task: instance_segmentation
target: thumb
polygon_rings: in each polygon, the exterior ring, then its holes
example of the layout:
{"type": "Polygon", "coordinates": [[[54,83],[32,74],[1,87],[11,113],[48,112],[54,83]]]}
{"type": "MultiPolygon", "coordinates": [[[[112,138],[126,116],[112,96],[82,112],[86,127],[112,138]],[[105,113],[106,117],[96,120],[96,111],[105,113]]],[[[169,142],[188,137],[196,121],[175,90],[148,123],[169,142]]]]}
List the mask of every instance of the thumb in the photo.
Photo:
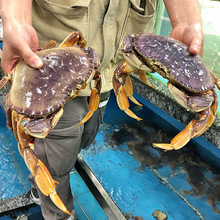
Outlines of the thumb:
{"type": "Polygon", "coordinates": [[[197,55],[198,53],[202,58],[203,52],[203,45],[202,38],[198,36],[194,36],[192,40],[191,39],[190,48],[189,46],[190,53],[197,55]]]}
{"type": "Polygon", "coordinates": [[[43,65],[43,63],[41,59],[33,52],[29,46],[27,46],[22,48],[21,47],[21,51],[20,49],[21,56],[27,64],[34,68],[41,68],[43,65]]]}

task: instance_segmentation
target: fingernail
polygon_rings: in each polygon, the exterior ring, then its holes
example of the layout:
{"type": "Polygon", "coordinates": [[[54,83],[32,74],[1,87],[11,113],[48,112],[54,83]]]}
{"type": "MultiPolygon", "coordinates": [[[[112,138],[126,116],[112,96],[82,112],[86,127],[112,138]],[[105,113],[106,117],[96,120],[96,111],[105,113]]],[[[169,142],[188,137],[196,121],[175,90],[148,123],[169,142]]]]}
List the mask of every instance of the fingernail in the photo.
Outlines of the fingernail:
{"type": "Polygon", "coordinates": [[[190,53],[197,55],[199,51],[199,50],[198,46],[194,46],[196,45],[190,47],[190,53]]]}
{"type": "Polygon", "coordinates": [[[33,61],[33,67],[36,68],[40,68],[43,64],[41,59],[37,58],[33,61]]]}

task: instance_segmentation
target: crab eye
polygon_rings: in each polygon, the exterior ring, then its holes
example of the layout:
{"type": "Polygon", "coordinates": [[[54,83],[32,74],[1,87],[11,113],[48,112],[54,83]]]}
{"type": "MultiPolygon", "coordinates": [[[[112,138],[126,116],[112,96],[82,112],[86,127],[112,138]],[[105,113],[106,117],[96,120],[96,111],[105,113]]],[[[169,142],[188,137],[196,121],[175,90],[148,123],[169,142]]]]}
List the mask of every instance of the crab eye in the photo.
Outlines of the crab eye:
{"type": "Polygon", "coordinates": [[[133,35],[127,35],[124,39],[121,49],[122,49],[122,51],[126,53],[134,51],[133,50],[133,44],[134,40],[132,36],[133,35]]]}
{"type": "Polygon", "coordinates": [[[28,120],[22,120],[20,123],[20,124],[23,129],[28,122],[28,120]]]}

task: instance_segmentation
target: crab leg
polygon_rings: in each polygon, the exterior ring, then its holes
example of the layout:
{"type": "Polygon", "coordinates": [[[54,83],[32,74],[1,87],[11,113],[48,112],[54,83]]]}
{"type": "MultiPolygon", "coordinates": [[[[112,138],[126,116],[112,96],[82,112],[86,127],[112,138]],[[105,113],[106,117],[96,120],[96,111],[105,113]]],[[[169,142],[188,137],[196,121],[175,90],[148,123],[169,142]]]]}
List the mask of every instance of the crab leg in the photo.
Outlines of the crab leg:
{"type": "Polygon", "coordinates": [[[21,128],[20,124],[21,118],[24,116],[19,117],[15,111],[12,112],[13,118],[13,119],[17,118],[13,123],[13,129],[17,134],[14,136],[18,138],[18,145],[19,151],[23,158],[28,168],[35,179],[35,181],[38,187],[44,195],[49,196],[55,205],[64,212],[70,215],[72,214],[67,210],[67,209],[58,195],[55,189],[55,183],[57,183],[51,176],[48,170],[41,160],[39,159],[33,149],[34,147],[34,137],[31,136],[25,133],[25,131],[21,128]],[[14,129],[16,125],[17,129],[14,129]]]}
{"type": "Polygon", "coordinates": [[[215,84],[218,88],[220,91],[220,80],[211,70],[210,72],[213,78],[215,84]]]}
{"type": "Polygon", "coordinates": [[[123,76],[122,77],[122,81],[124,85],[123,86],[125,90],[126,95],[131,101],[137,105],[142,106],[144,106],[138,102],[133,96],[133,88],[131,79],[129,75],[125,75],[123,76]]]}
{"type": "Polygon", "coordinates": [[[50,41],[44,45],[39,49],[38,50],[38,51],[47,50],[45,49],[50,49],[56,46],[56,41],[54,40],[52,40],[50,41]]]}
{"type": "Polygon", "coordinates": [[[8,129],[11,129],[13,132],[16,140],[18,141],[18,137],[17,126],[18,121],[17,123],[18,115],[19,114],[15,111],[11,111],[11,123],[12,123],[10,128],[8,129]]]}
{"type": "Polygon", "coordinates": [[[199,113],[199,117],[196,119],[191,121],[185,128],[185,129],[178,134],[172,139],[170,144],[158,144],[154,143],[153,145],[156,147],[161,148],[167,150],[177,150],[185,146],[193,137],[197,137],[204,133],[213,123],[214,122],[214,118],[216,114],[218,106],[217,93],[213,90],[212,89],[214,100],[211,106],[199,113]]]}
{"type": "Polygon", "coordinates": [[[12,129],[12,112],[11,107],[10,109],[8,105],[9,101],[9,94],[7,94],[6,97],[7,102],[6,113],[7,123],[6,121],[7,126],[11,131],[12,129]]]}
{"type": "Polygon", "coordinates": [[[195,111],[202,110],[199,112],[199,117],[193,120],[187,125],[183,131],[182,131],[172,139],[170,144],[158,144],[154,143],[153,146],[161,148],[167,150],[173,150],[173,149],[177,150],[185,146],[193,137],[197,137],[204,133],[213,123],[217,111],[218,105],[218,98],[216,93],[214,89],[211,90],[204,94],[204,97],[211,101],[211,106],[209,106],[204,109],[204,106],[209,105],[209,100],[208,102],[200,103],[197,102],[193,103],[191,98],[191,105],[188,105],[188,100],[187,102],[188,97],[169,82],[168,83],[168,87],[171,93],[180,104],[185,107],[185,108],[190,107],[189,109],[191,109],[195,111]]]}
{"type": "Polygon", "coordinates": [[[12,73],[8,73],[10,74],[4,76],[0,81],[0,89],[1,89],[5,86],[7,82],[11,80],[12,76],[12,73]]]}
{"type": "Polygon", "coordinates": [[[86,45],[86,40],[85,40],[83,35],[81,34],[83,33],[77,32],[73,32],[58,46],[60,47],[64,47],[73,46],[77,41],[77,45],[78,45],[82,48],[84,48],[86,45]]]}
{"type": "Polygon", "coordinates": [[[210,107],[210,115],[206,125],[203,130],[202,130],[195,136],[197,137],[204,133],[208,128],[210,128],[214,121],[215,117],[218,107],[218,97],[214,89],[212,90],[213,94],[214,100],[211,106],[210,107]]]}
{"type": "Polygon", "coordinates": [[[143,120],[142,119],[135,115],[129,108],[129,102],[127,96],[132,100],[134,98],[131,98],[133,93],[132,85],[128,75],[132,72],[137,70],[138,69],[134,67],[129,64],[128,61],[125,60],[120,64],[119,65],[116,69],[113,76],[113,87],[116,98],[119,108],[125,112],[126,114],[135,119],[139,121],[139,120],[143,120]],[[125,82],[125,86],[123,86],[119,79],[121,78],[121,77],[125,78],[122,80],[125,82]]]}
{"type": "Polygon", "coordinates": [[[93,89],[92,90],[89,101],[89,112],[87,114],[78,125],[78,126],[84,123],[90,119],[94,112],[95,111],[96,111],[99,105],[99,102],[100,98],[99,98],[101,90],[101,81],[100,74],[97,70],[95,77],[94,75],[95,84],[93,89]]]}
{"type": "Polygon", "coordinates": [[[155,88],[155,86],[150,83],[147,78],[146,71],[144,70],[139,69],[138,72],[140,80],[150,87],[155,88]]]}
{"type": "Polygon", "coordinates": [[[210,117],[210,110],[208,107],[208,110],[205,110],[200,113],[200,117],[197,119],[191,121],[185,128],[185,129],[178,134],[172,139],[170,144],[166,144],[160,143],[161,144],[155,143],[153,143],[153,146],[156,147],[167,150],[167,151],[172,150],[177,150],[185,146],[193,137],[198,136],[202,133],[203,129],[205,129],[208,122],[210,117]]]}

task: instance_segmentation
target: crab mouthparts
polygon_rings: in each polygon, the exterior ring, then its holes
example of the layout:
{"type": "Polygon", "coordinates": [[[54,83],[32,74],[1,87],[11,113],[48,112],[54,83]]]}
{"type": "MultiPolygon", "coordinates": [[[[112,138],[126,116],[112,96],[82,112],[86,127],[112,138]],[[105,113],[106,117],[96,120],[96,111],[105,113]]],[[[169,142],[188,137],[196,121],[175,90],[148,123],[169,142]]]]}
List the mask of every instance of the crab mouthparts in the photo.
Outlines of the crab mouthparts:
{"type": "Polygon", "coordinates": [[[30,135],[39,138],[45,138],[48,134],[49,132],[52,128],[50,124],[50,119],[41,119],[29,121],[28,119],[23,119],[20,124],[23,129],[30,135]]]}

